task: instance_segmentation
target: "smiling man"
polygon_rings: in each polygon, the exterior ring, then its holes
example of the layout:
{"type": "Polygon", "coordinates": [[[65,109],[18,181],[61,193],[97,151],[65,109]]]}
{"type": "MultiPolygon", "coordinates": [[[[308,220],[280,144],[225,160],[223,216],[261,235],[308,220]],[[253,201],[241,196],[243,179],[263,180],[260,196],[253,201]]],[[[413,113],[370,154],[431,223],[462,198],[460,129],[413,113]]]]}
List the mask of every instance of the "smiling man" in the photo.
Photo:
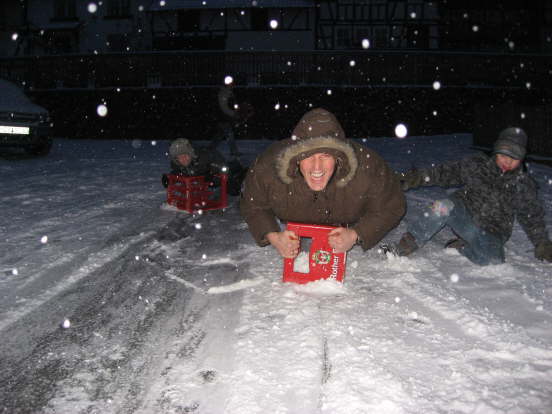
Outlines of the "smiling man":
{"type": "Polygon", "coordinates": [[[504,245],[511,235],[516,218],[535,247],[535,256],[540,260],[552,261],[552,243],[549,239],[546,228],[544,207],[538,196],[536,183],[522,167],[522,162],[526,154],[527,135],[521,128],[511,127],[503,130],[494,145],[492,158],[482,154],[477,154],[459,161],[450,162],[426,169],[412,170],[403,174],[402,185],[404,191],[422,186],[461,187],[447,198],[435,202],[408,224],[408,230],[391,250],[399,256],[408,256],[426,243],[446,225],[459,237],[447,243],[447,247],[454,247],[471,261],[479,265],[498,264],[505,261],[504,245]]]}
{"type": "Polygon", "coordinates": [[[241,212],[256,242],[261,246],[272,244],[283,257],[294,258],[299,252],[299,240],[295,234],[286,230],[282,231],[279,222],[293,221],[302,223],[332,225],[338,227],[329,234],[329,243],[336,253],[348,251],[358,242],[365,250],[372,247],[399,222],[405,211],[405,200],[398,180],[393,172],[376,152],[347,138],[340,124],[332,113],[322,108],[317,108],[306,113],[294,129],[291,137],[272,144],[251,166],[246,178],[240,204],[241,212]]]}

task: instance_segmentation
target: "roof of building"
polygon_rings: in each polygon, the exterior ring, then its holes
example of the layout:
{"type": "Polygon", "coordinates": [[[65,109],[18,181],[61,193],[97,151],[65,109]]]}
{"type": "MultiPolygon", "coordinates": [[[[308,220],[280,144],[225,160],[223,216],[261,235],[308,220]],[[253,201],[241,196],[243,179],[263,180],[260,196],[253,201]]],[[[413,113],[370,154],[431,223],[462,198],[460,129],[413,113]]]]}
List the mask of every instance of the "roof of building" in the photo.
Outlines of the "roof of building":
{"type": "Polygon", "coordinates": [[[263,8],[309,8],[314,7],[314,0],[153,0],[148,11],[180,10],[183,9],[217,9],[240,8],[252,8],[256,7],[263,8]]]}

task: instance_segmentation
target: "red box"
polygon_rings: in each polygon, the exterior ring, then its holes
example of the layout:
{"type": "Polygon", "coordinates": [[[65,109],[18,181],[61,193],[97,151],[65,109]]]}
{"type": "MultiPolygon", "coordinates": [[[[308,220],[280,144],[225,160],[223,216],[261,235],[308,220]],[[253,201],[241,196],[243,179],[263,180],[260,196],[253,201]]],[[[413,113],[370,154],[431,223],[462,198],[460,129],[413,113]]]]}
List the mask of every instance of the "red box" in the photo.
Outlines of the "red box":
{"type": "Polygon", "coordinates": [[[227,185],[228,179],[228,175],[223,173],[214,175],[220,180],[220,191],[217,197],[211,181],[207,181],[204,176],[188,176],[173,174],[167,174],[168,183],[167,190],[167,203],[176,207],[181,210],[185,210],[191,213],[201,210],[209,210],[222,209],[228,207],[227,185]]]}
{"type": "Polygon", "coordinates": [[[298,272],[294,271],[294,259],[285,258],[284,263],[283,282],[292,282],[302,284],[321,279],[333,279],[342,282],[345,273],[346,263],[346,253],[334,253],[328,242],[328,233],[336,227],[330,226],[287,222],[287,230],[293,231],[298,237],[310,237],[312,241],[309,252],[309,273],[298,272]]]}

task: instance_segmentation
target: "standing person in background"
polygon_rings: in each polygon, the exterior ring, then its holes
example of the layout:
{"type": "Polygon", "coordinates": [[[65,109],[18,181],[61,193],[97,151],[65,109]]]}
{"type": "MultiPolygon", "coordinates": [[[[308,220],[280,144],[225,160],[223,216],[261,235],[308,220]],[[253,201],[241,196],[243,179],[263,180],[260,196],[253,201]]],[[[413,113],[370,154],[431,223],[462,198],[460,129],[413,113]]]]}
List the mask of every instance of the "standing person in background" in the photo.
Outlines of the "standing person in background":
{"type": "Polygon", "coordinates": [[[240,154],[236,144],[235,130],[238,125],[251,117],[253,113],[252,107],[248,102],[238,103],[234,91],[234,84],[232,80],[220,87],[217,95],[217,99],[220,115],[220,119],[217,125],[217,130],[209,147],[216,150],[221,140],[226,140],[230,150],[230,154],[233,158],[237,158],[240,154]]]}
{"type": "Polygon", "coordinates": [[[383,159],[374,151],[346,137],[341,125],[333,114],[321,107],[306,113],[294,129],[291,137],[274,143],[250,167],[245,180],[240,203],[241,212],[257,244],[261,246],[272,245],[284,258],[295,258],[299,252],[300,243],[297,235],[290,231],[281,229],[278,220],[335,226],[328,236],[329,245],[338,253],[350,250],[357,243],[365,250],[374,246],[394,227],[398,224],[405,211],[405,201],[398,178],[383,159]]]}
{"type": "Polygon", "coordinates": [[[535,248],[535,258],[552,262],[552,243],[547,234],[543,204],[539,199],[537,184],[524,169],[522,162],[526,154],[527,135],[521,128],[511,127],[501,131],[495,143],[492,158],[480,153],[461,160],[446,163],[425,169],[412,170],[402,174],[401,180],[404,191],[424,186],[461,187],[445,199],[437,200],[425,211],[407,224],[408,230],[397,244],[390,247],[391,252],[399,256],[407,256],[423,246],[447,224],[458,237],[448,242],[446,246],[455,248],[472,262],[479,265],[499,264],[505,261],[504,245],[511,236],[514,223],[516,218],[535,248]]]}

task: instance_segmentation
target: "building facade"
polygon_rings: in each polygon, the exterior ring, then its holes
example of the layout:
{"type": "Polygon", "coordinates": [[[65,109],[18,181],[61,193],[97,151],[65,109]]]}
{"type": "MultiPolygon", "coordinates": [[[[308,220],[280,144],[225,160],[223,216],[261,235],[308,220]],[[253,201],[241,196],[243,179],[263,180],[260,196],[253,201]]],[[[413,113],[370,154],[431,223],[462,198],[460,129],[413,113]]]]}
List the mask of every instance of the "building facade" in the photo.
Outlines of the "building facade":
{"type": "Polygon", "coordinates": [[[0,5],[0,76],[23,86],[51,111],[58,136],[83,137],[178,137],[185,128],[194,139],[208,139],[214,133],[209,127],[217,117],[216,92],[228,74],[233,77],[241,97],[254,105],[257,115],[240,137],[279,137],[312,105],[324,106],[336,113],[353,136],[389,135],[389,126],[397,122],[410,123],[412,134],[423,134],[475,130],[476,141],[502,127],[506,120],[487,110],[501,104],[511,109],[513,101],[523,105],[523,125],[543,148],[537,150],[552,155],[549,136],[541,133],[550,122],[549,110],[552,98],[549,87],[552,77],[552,1],[476,0],[115,0],[1,0],[0,5]],[[109,102],[109,117],[100,119],[93,115],[99,102],[109,102]]]}
{"type": "Polygon", "coordinates": [[[367,46],[377,50],[467,50],[509,52],[533,52],[552,51],[552,2],[545,0],[527,2],[507,0],[499,1],[452,0],[444,1],[410,0],[395,1],[371,0],[106,0],[99,1],[59,0],[3,0],[0,6],[0,53],[4,56],[36,56],[65,54],[120,53],[177,50],[261,51],[312,50],[357,50],[367,46]]]}

